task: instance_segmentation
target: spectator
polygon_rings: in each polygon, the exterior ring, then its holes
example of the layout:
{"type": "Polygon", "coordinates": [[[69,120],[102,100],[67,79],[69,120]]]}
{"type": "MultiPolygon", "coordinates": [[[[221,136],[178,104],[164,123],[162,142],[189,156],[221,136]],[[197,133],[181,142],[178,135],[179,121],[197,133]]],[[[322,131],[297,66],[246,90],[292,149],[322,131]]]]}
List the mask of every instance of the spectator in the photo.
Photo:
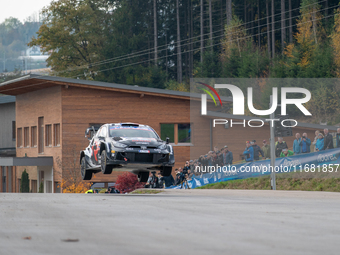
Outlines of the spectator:
{"type": "Polygon", "coordinates": [[[324,137],[322,133],[319,133],[318,136],[318,138],[316,142],[316,146],[315,147],[316,151],[320,151],[324,150],[324,137]]]}
{"type": "Polygon", "coordinates": [[[314,152],[316,151],[316,143],[318,139],[318,134],[320,133],[317,129],[315,132],[315,137],[311,147],[311,151],[314,152]]]}
{"type": "Polygon", "coordinates": [[[311,140],[307,137],[307,133],[303,133],[303,135],[300,142],[301,152],[302,153],[309,153],[310,151],[311,140]]]}
{"type": "Polygon", "coordinates": [[[160,174],[162,173],[158,173],[158,188],[164,188],[164,177],[160,174]]]}
{"type": "Polygon", "coordinates": [[[209,166],[213,166],[214,162],[214,154],[213,156],[214,152],[213,151],[209,151],[208,153],[207,160],[207,165],[209,166]]]}
{"type": "Polygon", "coordinates": [[[184,168],[183,166],[183,171],[185,171],[186,172],[189,168],[190,170],[189,161],[186,161],[184,168]]]}
{"type": "Polygon", "coordinates": [[[275,153],[276,157],[280,157],[280,155],[283,149],[288,149],[288,147],[285,141],[284,142],[282,137],[280,137],[279,136],[278,141],[276,144],[275,153]]]}
{"type": "Polygon", "coordinates": [[[333,137],[330,133],[329,135],[329,132],[327,128],[325,129],[324,130],[324,135],[325,133],[324,140],[324,150],[331,149],[335,148],[333,146],[333,137]]]}
{"type": "Polygon", "coordinates": [[[195,161],[191,160],[189,162],[190,169],[192,173],[194,173],[195,167],[194,162],[195,161]]]}
{"type": "Polygon", "coordinates": [[[294,140],[293,147],[293,151],[295,155],[297,155],[301,153],[301,148],[300,144],[301,140],[301,137],[299,133],[295,133],[297,134],[295,135],[296,139],[294,140]]]}
{"type": "Polygon", "coordinates": [[[226,167],[226,165],[232,165],[233,157],[233,156],[232,152],[228,150],[228,146],[227,145],[225,146],[224,147],[223,159],[223,163],[226,167]]]}
{"type": "Polygon", "coordinates": [[[154,174],[156,174],[156,171],[152,171],[150,176],[149,177],[147,184],[149,185],[149,188],[158,188],[159,186],[159,182],[158,177],[154,174]]]}
{"type": "Polygon", "coordinates": [[[218,166],[222,166],[224,165],[224,161],[223,157],[224,153],[224,148],[222,148],[219,152],[217,156],[217,158],[216,165],[218,166]]]}
{"type": "Polygon", "coordinates": [[[187,180],[191,180],[193,176],[193,171],[192,173],[191,169],[188,169],[187,178],[187,180]]]}
{"type": "Polygon", "coordinates": [[[175,184],[175,180],[172,175],[168,175],[170,176],[164,176],[162,177],[166,188],[171,186],[175,184]]]}
{"type": "Polygon", "coordinates": [[[254,151],[254,160],[259,160],[259,155],[260,153],[263,158],[264,156],[264,154],[261,148],[256,144],[256,140],[253,140],[251,143],[252,146],[254,151]]]}
{"type": "Polygon", "coordinates": [[[246,143],[246,147],[244,153],[243,151],[243,156],[244,154],[246,158],[244,159],[248,162],[255,160],[254,159],[254,150],[252,146],[250,144],[248,140],[246,143]]]}
{"type": "Polygon", "coordinates": [[[263,140],[263,145],[262,150],[264,154],[264,156],[266,159],[270,158],[270,145],[266,143],[268,142],[265,140],[263,140]]]}
{"type": "Polygon", "coordinates": [[[176,177],[175,175],[175,180],[174,184],[177,185],[179,185],[181,182],[181,172],[177,169],[175,169],[176,177]]]}
{"type": "Polygon", "coordinates": [[[280,157],[284,157],[293,156],[294,155],[293,151],[291,151],[287,149],[283,149],[280,155],[280,157]]]}
{"type": "Polygon", "coordinates": [[[340,146],[340,128],[337,128],[336,139],[336,147],[339,148],[340,146]]]}
{"type": "Polygon", "coordinates": [[[214,147],[214,152],[217,154],[220,152],[217,146],[214,147]]]}

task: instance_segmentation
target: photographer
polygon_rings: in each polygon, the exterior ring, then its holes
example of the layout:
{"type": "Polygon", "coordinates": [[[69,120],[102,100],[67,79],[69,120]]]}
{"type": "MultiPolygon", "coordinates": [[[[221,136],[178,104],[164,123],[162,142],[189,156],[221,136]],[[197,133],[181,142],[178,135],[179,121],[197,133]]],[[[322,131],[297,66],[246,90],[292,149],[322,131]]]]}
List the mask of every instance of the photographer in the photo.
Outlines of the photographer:
{"type": "Polygon", "coordinates": [[[181,174],[179,170],[177,169],[175,169],[175,175],[176,173],[174,184],[175,185],[177,186],[178,185],[181,183],[181,174]]]}
{"type": "Polygon", "coordinates": [[[159,188],[159,180],[157,176],[156,175],[156,171],[152,171],[150,176],[149,177],[149,178],[145,186],[145,188],[159,188]]]}
{"type": "Polygon", "coordinates": [[[301,152],[304,153],[309,153],[310,151],[311,140],[307,137],[307,133],[303,133],[302,139],[301,140],[299,144],[301,148],[301,152]]]}

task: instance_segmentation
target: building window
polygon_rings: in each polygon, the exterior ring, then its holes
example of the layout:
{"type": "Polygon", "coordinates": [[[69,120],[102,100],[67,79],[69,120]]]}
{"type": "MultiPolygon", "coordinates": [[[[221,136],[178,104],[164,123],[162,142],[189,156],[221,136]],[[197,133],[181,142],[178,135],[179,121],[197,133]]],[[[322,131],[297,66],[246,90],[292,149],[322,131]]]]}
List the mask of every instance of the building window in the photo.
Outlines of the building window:
{"type": "Polygon", "coordinates": [[[178,124],[161,124],[161,139],[165,141],[167,137],[169,138],[169,142],[177,144],[182,143],[191,143],[191,132],[190,123],[182,123],[178,124]]]}
{"type": "Polygon", "coordinates": [[[54,124],[54,146],[60,146],[60,124],[54,124]]]}
{"type": "Polygon", "coordinates": [[[37,128],[38,127],[35,126],[31,127],[31,147],[37,147],[37,128]]]}
{"type": "Polygon", "coordinates": [[[178,124],[178,143],[191,143],[191,131],[190,124],[178,124]]]}
{"type": "Polygon", "coordinates": [[[24,147],[29,147],[29,127],[24,127],[24,147]]]}
{"type": "Polygon", "coordinates": [[[33,193],[37,193],[38,189],[37,191],[37,180],[31,180],[31,192],[33,193]]]}
{"type": "Polygon", "coordinates": [[[51,125],[46,125],[45,128],[45,146],[52,146],[52,129],[51,125]]]}
{"type": "Polygon", "coordinates": [[[175,142],[174,135],[174,124],[161,124],[161,139],[165,141],[168,136],[170,143],[174,143],[175,142]]]}
{"type": "Polygon", "coordinates": [[[3,166],[2,169],[2,176],[1,180],[2,178],[1,182],[2,180],[2,192],[6,192],[6,167],[3,166]]]}
{"type": "Polygon", "coordinates": [[[39,117],[38,120],[38,151],[39,153],[43,153],[44,151],[44,117],[39,117]]]}
{"type": "Polygon", "coordinates": [[[12,140],[16,140],[16,121],[12,121],[12,140]]]}
{"type": "Polygon", "coordinates": [[[18,128],[17,131],[17,147],[22,147],[22,128],[18,128]]]}

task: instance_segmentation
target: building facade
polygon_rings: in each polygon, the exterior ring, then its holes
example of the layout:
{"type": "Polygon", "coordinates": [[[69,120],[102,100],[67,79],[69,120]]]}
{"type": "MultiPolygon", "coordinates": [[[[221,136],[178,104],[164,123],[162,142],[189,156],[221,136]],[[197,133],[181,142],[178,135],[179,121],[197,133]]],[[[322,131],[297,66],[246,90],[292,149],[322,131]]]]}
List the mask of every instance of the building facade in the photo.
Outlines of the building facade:
{"type": "MultiPolygon", "coordinates": [[[[234,161],[239,160],[245,147],[245,142],[255,139],[261,147],[263,140],[269,140],[269,128],[267,124],[258,129],[247,127],[228,128],[224,125],[220,125],[214,128],[211,121],[215,118],[239,118],[239,117],[222,113],[217,116],[210,112],[205,116],[201,116],[200,112],[190,112],[190,104],[196,104],[195,109],[200,109],[200,94],[191,94],[187,92],[172,91],[134,86],[56,77],[29,75],[21,78],[0,84],[0,93],[7,95],[15,96],[15,131],[13,135],[9,129],[5,133],[16,136],[16,140],[9,141],[16,149],[16,157],[11,161],[0,159],[0,168],[12,169],[11,188],[5,191],[19,192],[21,174],[26,168],[30,178],[30,191],[37,192],[40,186],[43,192],[61,192],[61,183],[80,180],[80,152],[90,143],[85,136],[85,130],[89,127],[108,123],[131,122],[149,125],[164,139],[168,136],[174,149],[176,163],[175,167],[182,167],[187,160],[197,158],[211,150],[216,146],[220,148],[227,145],[234,154],[234,161]]],[[[313,139],[315,129],[320,130],[327,126],[306,124],[300,123],[292,132],[308,133],[309,138],[313,139]]],[[[96,174],[90,182],[114,182],[121,172],[115,171],[110,175],[96,174]]],[[[291,149],[295,137],[288,137],[284,139],[291,149]]],[[[230,98],[222,98],[222,100],[228,102],[230,98]]],[[[337,127],[328,127],[332,131],[337,127]]],[[[11,123],[9,117],[7,125],[11,123]]]]}

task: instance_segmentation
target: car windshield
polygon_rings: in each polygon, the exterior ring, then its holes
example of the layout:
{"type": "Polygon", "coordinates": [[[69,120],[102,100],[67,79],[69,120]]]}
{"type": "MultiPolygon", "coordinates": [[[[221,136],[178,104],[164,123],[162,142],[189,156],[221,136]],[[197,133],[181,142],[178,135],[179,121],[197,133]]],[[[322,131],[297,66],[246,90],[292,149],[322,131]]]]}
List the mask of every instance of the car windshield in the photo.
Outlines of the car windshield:
{"type": "Polygon", "coordinates": [[[129,127],[111,127],[110,130],[110,137],[134,137],[153,138],[158,139],[157,135],[150,129],[144,129],[129,127]]]}

